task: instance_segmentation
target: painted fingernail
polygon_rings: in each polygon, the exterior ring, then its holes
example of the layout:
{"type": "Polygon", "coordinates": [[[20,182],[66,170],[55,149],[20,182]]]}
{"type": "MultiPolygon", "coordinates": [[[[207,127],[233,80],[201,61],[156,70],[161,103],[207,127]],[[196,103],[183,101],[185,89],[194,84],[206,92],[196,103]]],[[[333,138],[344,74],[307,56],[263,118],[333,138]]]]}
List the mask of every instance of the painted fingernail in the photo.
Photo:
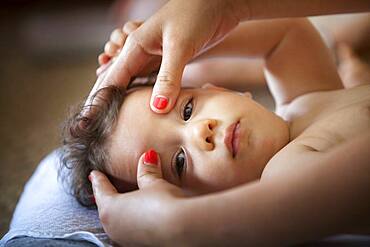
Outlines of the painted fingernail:
{"type": "Polygon", "coordinates": [[[94,195],[93,194],[90,198],[91,203],[95,204],[96,202],[94,195]]]}
{"type": "Polygon", "coordinates": [[[151,149],[147,151],[144,156],[144,163],[153,165],[157,165],[158,160],[158,156],[155,150],[153,149],[151,149]]]}
{"type": "Polygon", "coordinates": [[[165,109],[168,103],[168,98],[164,96],[158,95],[156,95],[153,104],[156,108],[160,110],[165,109]]]}

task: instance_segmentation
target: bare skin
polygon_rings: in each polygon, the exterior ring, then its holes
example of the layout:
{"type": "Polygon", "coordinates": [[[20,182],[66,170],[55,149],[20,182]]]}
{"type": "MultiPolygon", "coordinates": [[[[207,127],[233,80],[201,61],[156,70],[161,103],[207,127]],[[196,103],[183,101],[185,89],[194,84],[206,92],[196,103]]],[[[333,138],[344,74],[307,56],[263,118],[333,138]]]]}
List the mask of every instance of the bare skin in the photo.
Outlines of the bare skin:
{"type": "Polygon", "coordinates": [[[102,87],[112,84],[125,89],[132,78],[144,72],[159,71],[152,95],[150,107],[156,113],[168,113],[175,105],[180,89],[182,75],[186,64],[218,43],[243,20],[253,20],[284,17],[293,17],[329,14],[368,11],[370,7],[367,0],[347,1],[343,0],[331,1],[316,0],[298,1],[287,0],[279,3],[271,0],[258,1],[250,0],[238,0],[230,1],[216,0],[212,1],[194,0],[185,1],[173,0],[167,3],[155,14],[136,30],[130,34],[116,62],[107,72],[106,76],[98,79],[91,93],[102,87]],[[158,108],[155,103],[159,97],[168,103],[163,107],[158,108]],[[183,12],[192,14],[178,14],[183,12]]]}
{"type": "Polygon", "coordinates": [[[330,53],[313,27],[305,20],[250,23],[240,26],[221,43],[208,51],[202,57],[233,56],[259,56],[265,59],[265,71],[266,79],[277,104],[276,113],[290,123],[290,143],[274,156],[268,163],[264,170],[260,181],[223,192],[192,198],[186,198],[180,189],[166,182],[163,178],[160,159],[156,165],[149,165],[143,162],[143,156],[139,158],[137,176],[139,191],[120,195],[101,173],[93,172],[92,181],[101,219],[104,227],[112,239],[122,244],[131,243],[166,245],[180,242],[187,246],[193,246],[210,244],[215,245],[238,244],[247,242],[254,245],[292,244],[314,239],[331,234],[346,232],[368,227],[370,222],[369,201],[370,172],[368,147],[370,142],[369,128],[370,85],[364,85],[344,89],[330,53]],[[140,221],[136,220],[140,210],[140,221]]]}
{"type": "MultiPolygon", "coordinates": [[[[211,59],[199,59],[195,58],[189,63],[185,67],[182,78],[182,86],[200,87],[206,82],[211,82],[215,85],[241,91],[249,90],[250,86],[261,86],[267,84],[263,72],[263,61],[259,59],[231,58],[211,59]]],[[[334,56],[339,59],[342,44],[359,53],[364,57],[368,52],[369,40],[370,14],[362,13],[363,14],[338,15],[315,18],[311,19],[316,28],[320,29],[327,45],[331,48],[334,56]]],[[[115,29],[112,33],[109,40],[105,45],[104,50],[99,56],[98,62],[100,66],[97,70],[98,75],[105,70],[111,65],[112,59],[116,59],[124,44],[124,42],[129,34],[137,29],[143,22],[141,21],[129,22],[121,28],[115,29]]],[[[161,6],[167,1],[153,1],[157,6],[144,16],[142,14],[145,8],[141,2],[133,1],[129,7],[125,8],[127,18],[128,16],[135,20],[149,18],[153,12],[161,6]]],[[[339,72],[345,84],[348,76],[343,77],[341,73],[343,64],[339,66],[339,72]]],[[[158,65],[161,60],[158,59],[158,65]]]]}
{"type": "Polygon", "coordinates": [[[339,43],[337,46],[337,55],[339,63],[338,71],[341,78],[343,82],[345,88],[350,88],[358,86],[363,85],[369,84],[370,80],[370,66],[359,57],[348,44],[344,43],[339,43]]]}
{"type": "MultiPolygon", "coordinates": [[[[114,142],[111,144],[112,162],[110,166],[114,171],[110,175],[122,180],[127,184],[133,184],[136,188],[136,161],[137,157],[133,158],[130,154],[137,156],[150,147],[155,149],[161,152],[162,162],[162,169],[166,180],[177,185],[181,183],[172,177],[168,171],[171,167],[168,156],[168,152],[176,141],[171,139],[175,136],[166,129],[170,126],[175,133],[178,126],[170,122],[175,112],[162,116],[151,113],[149,109],[146,109],[146,103],[148,99],[149,88],[146,88],[147,93],[136,94],[126,99],[121,111],[122,119],[118,120],[116,129],[113,135],[114,142]],[[142,128],[138,129],[135,128],[137,122],[150,123],[152,124],[143,124],[142,128]],[[149,133],[143,138],[145,130],[149,133]],[[126,130],[131,130],[125,135],[126,130]],[[135,113],[129,113],[130,109],[135,113]],[[135,142],[140,143],[140,145],[134,144],[135,142]],[[135,139],[130,138],[135,135],[135,139]],[[160,126],[164,126],[162,130],[160,126]]],[[[341,68],[341,74],[345,76],[344,87],[348,89],[352,87],[357,87],[361,85],[368,84],[370,71],[367,65],[362,62],[351,50],[348,46],[342,45],[338,52],[338,57],[341,68]]],[[[228,105],[231,102],[238,103],[238,96],[232,99],[223,94],[226,89],[217,88],[219,97],[212,96],[211,92],[198,89],[193,89],[193,97],[199,101],[196,91],[205,93],[206,97],[214,99],[212,100],[207,100],[209,105],[215,104],[216,112],[213,112],[212,107],[208,108],[198,101],[197,105],[204,111],[208,113],[207,116],[203,115],[198,111],[194,120],[186,123],[191,126],[193,121],[204,120],[204,123],[217,120],[223,122],[226,115],[222,110],[224,105],[228,105]],[[225,102],[210,103],[210,101],[216,102],[217,97],[225,102]]],[[[296,139],[297,136],[301,134],[301,130],[307,128],[312,123],[302,124],[301,117],[299,117],[299,123],[294,122],[295,117],[284,116],[290,125],[291,139],[290,141],[294,140],[296,146],[299,142],[304,149],[309,148],[320,151],[325,151],[329,145],[337,145],[326,137],[326,140],[321,132],[315,134],[324,144],[315,144],[321,148],[305,145],[307,141],[311,144],[315,142],[312,132],[296,139]],[[297,124],[301,129],[297,130],[297,124]],[[307,139],[306,135],[311,137],[307,139]]],[[[205,174],[211,174],[219,190],[226,189],[231,186],[226,186],[216,175],[218,171],[221,176],[225,177],[231,169],[224,170],[215,168],[219,168],[216,164],[220,162],[230,167],[243,167],[242,164],[234,165],[226,164],[228,162],[219,157],[214,161],[210,156],[200,162],[204,170],[209,164],[210,170],[205,174]]],[[[342,116],[342,111],[331,109],[327,110],[323,109],[322,104],[326,105],[325,100],[332,101],[340,98],[337,93],[332,96],[328,93],[320,96],[320,99],[316,105],[317,97],[311,97],[310,100],[305,100],[296,108],[299,110],[306,104],[314,107],[311,112],[319,112],[315,109],[319,107],[324,115],[333,112],[337,113],[342,116]]],[[[283,131],[273,121],[260,119],[256,120],[254,116],[253,119],[247,120],[247,126],[255,132],[257,127],[261,127],[263,122],[269,122],[269,127],[275,130],[275,133],[283,131]],[[251,122],[257,122],[257,126],[253,127],[251,122]]],[[[278,166],[276,170],[271,172],[271,165],[264,169],[264,177],[269,176],[275,172],[282,172],[289,171],[286,167],[278,166]]],[[[208,192],[214,192],[214,188],[209,184],[205,183],[203,186],[203,191],[208,192]]],[[[353,129],[360,132],[365,129],[346,124],[345,129],[353,129]]],[[[238,175],[247,174],[252,174],[251,166],[243,171],[238,171],[238,175]]],[[[249,114],[253,112],[253,108],[241,102],[237,104],[248,109],[249,114]]],[[[201,188],[196,186],[187,184],[187,187],[192,187],[192,192],[197,193],[201,188]]],[[[238,179],[243,183],[262,177],[259,174],[258,177],[247,179],[238,179]]],[[[316,119],[323,117],[313,114],[308,114],[316,124],[316,119]]],[[[252,147],[242,151],[250,158],[252,147]]],[[[341,110],[343,102],[345,106],[352,103],[344,100],[337,106],[341,110]]],[[[344,123],[339,116],[339,123],[335,123],[331,118],[331,123],[340,126],[344,123]]],[[[215,135],[224,130],[223,126],[218,126],[215,135]]],[[[189,138],[192,127],[189,126],[185,135],[189,138]]],[[[189,152],[194,163],[194,158],[198,159],[197,155],[194,155],[193,151],[189,152]]],[[[237,115],[241,113],[235,107],[232,112],[237,115]]],[[[195,175],[191,173],[186,176],[188,180],[195,175]]],[[[252,161],[238,160],[249,165],[252,161]]],[[[187,148],[188,152],[193,149],[192,144],[187,148]]],[[[334,137],[338,138],[335,133],[331,133],[330,137],[334,137]]],[[[327,123],[323,122],[320,126],[329,126],[327,123]]],[[[352,94],[359,95],[360,89],[352,94]]],[[[210,78],[207,73],[205,73],[204,78],[210,78]]],[[[350,133],[348,138],[357,133],[350,133]]],[[[182,94],[186,94],[186,90],[182,90],[182,94]]],[[[268,133],[268,136],[273,137],[272,133],[268,133]]],[[[284,157],[292,155],[285,153],[284,157]]],[[[184,183],[181,187],[186,190],[184,183]]],[[[196,129],[201,127],[201,125],[197,125],[196,129]]],[[[231,112],[228,108],[225,112],[231,112]]],[[[260,112],[257,116],[263,116],[260,112]]],[[[199,136],[201,142],[203,137],[199,136]]],[[[239,181],[235,178],[233,182],[239,181]]],[[[212,87],[207,85],[207,89],[212,87]]],[[[266,146],[263,150],[267,151],[266,146]]],[[[296,114],[297,110],[293,110],[296,114]]],[[[307,114],[306,110],[303,114],[307,114]]]]}
{"type": "MultiPolygon", "coordinates": [[[[347,44],[342,43],[337,45],[337,56],[339,63],[339,74],[343,82],[344,88],[353,90],[335,90],[335,91],[306,94],[295,99],[292,103],[280,105],[276,110],[280,116],[290,123],[290,139],[295,141],[283,150],[287,150],[281,156],[277,155],[264,170],[263,177],[267,177],[274,173],[285,172],[287,167],[280,165],[275,169],[276,160],[284,160],[280,163],[284,163],[286,157],[292,157],[291,152],[295,153],[299,149],[311,150],[323,152],[340,143],[368,130],[368,124],[366,110],[368,104],[367,97],[370,91],[366,88],[370,81],[370,68],[366,63],[362,62],[347,44]],[[360,125],[353,121],[353,116],[357,111],[364,112],[364,119],[359,119],[360,125]],[[330,126],[335,125],[329,134],[323,132],[324,126],[330,126]],[[330,102],[337,101],[335,100],[340,99],[338,104],[333,107],[330,102]],[[351,130],[343,133],[339,133],[342,129],[351,130]],[[323,115],[327,117],[328,113],[332,117],[323,119],[323,115]],[[358,89],[351,89],[362,85],[366,87],[356,88],[358,89]],[[331,105],[327,110],[323,105],[331,105]],[[301,108],[305,108],[305,111],[301,113],[301,108]],[[352,105],[349,109],[345,106],[352,105]],[[310,106],[309,108],[301,106],[310,106]],[[309,130],[306,130],[309,125],[309,130]]],[[[127,35],[123,34],[122,30],[116,29],[112,34],[110,40],[106,45],[106,51],[98,57],[100,64],[105,65],[103,57],[116,57],[123,45],[124,40],[127,35]]],[[[136,22],[133,26],[130,22],[128,25],[137,28],[143,23],[136,22]]],[[[212,75],[204,74],[205,80],[212,80],[212,75]]],[[[236,30],[234,36],[241,36],[241,30],[236,30]]],[[[222,50],[225,44],[222,44],[214,50],[222,50]]],[[[339,89],[338,84],[333,83],[333,89],[339,89]]],[[[204,57],[211,56],[213,52],[205,53],[204,57]]],[[[239,62],[238,65],[246,65],[248,64],[239,62]]],[[[198,74],[193,76],[199,80],[198,74]]],[[[123,30],[128,30],[126,25],[123,30]]],[[[258,67],[263,66],[259,62],[258,67]]],[[[302,159],[297,157],[297,161],[302,159]]]]}

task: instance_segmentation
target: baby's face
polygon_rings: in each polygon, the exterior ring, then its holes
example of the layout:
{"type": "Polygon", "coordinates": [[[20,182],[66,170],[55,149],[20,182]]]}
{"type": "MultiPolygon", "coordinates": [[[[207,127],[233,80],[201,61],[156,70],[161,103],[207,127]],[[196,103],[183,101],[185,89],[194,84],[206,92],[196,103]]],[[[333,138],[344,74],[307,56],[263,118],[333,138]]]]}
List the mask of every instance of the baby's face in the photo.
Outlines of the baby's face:
{"type": "Polygon", "coordinates": [[[108,171],[114,177],[119,179],[124,184],[136,185],[136,175],[138,159],[148,149],[153,148],[159,153],[161,162],[164,179],[181,187],[188,192],[197,194],[214,192],[233,187],[259,178],[268,160],[287,143],[289,134],[286,123],[274,114],[255,102],[250,97],[233,91],[216,89],[182,89],[178,98],[174,109],[168,114],[156,114],[150,110],[149,104],[152,88],[146,87],[130,93],[125,100],[120,110],[116,126],[111,137],[109,150],[111,158],[111,162],[108,171]],[[232,146],[238,150],[234,156],[233,151],[228,149],[225,140],[228,127],[239,122],[239,141],[232,146]]]}

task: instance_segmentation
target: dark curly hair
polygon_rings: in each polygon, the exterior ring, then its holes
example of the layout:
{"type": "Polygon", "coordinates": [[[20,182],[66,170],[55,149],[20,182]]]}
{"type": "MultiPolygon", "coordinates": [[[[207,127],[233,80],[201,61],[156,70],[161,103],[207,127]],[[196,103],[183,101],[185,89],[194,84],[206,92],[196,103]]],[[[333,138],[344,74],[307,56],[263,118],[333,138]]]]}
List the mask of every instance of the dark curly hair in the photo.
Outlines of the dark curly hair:
{"type": "Polygon", "coordinates": [[[114,86],[108,86],[97,91],[89,100],[89,104],[82,104],[73,111],[69,118],[65,121],[62,134],[63,144],[59,154],[60,154],[61,165],[58,173],[59,177],[79,203],[85,206],[90,207],[95,205],[93,198],[92,188],[88,176],[92,170],[98,170],[106,173],[105,167],[109,160],[109,153],[107,149],[107,141],[114,128],[118,113],[121,106],[127,93],[114,86]]]}

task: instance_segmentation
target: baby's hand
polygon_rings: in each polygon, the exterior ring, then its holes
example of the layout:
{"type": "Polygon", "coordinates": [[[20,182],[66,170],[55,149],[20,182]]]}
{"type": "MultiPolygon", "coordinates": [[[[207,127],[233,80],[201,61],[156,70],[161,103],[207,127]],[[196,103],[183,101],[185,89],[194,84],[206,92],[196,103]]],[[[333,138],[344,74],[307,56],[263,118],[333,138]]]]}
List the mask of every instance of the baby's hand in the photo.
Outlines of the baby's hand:
{"type": "Polygon", "coordinates": [[[99,55],[98,57],[98,61],[100,66],[96,71],[97,76],[98,76],[108,68],[118,55],[124,45],[125,42],[129,34],[137,29],[143,22],[141,21],[131,21],[126,23],[123,27],[124,28],[118,28],[113,31],[110,36],[110,41],[106,42],[104,48],[104,52],[99,55]]]}

